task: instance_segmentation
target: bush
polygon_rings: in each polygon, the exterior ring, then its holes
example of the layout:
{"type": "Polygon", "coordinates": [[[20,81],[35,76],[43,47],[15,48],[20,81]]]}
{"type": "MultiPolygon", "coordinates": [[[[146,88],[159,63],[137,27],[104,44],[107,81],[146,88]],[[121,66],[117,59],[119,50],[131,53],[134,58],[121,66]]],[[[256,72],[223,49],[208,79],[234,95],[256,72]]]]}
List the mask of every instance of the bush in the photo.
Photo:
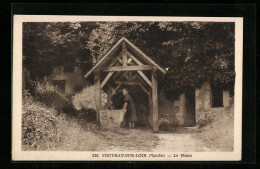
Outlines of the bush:
{"type": "Polygon", "coordinates": [[[95,134],[88,130],[91,128],[91,124],[85,123],[85,127],[83,127],[79,124],[79,120],[65,114],[60,114],[57,118],[58,123],[57,124],[57,136],[56,136],[54,141],[47,143],[47,146],[48,144],[47,150],[56,151],[94,151],[98,150],[98,147],[100,138],[95,134]]]}
{"type": "Polygon", "coordinates": [[[70,101],[64,95],[59,92],[57,86],[55,86],[44,78],[45,79],[41,82],[37,81],[35,87],[35,93],[38,100],[46,105],[55,109],[59,111],[62,111],[68,113],[72,113],[74,109],[73,106],[70,101]]]}
{"type": "Polygon", "coordinates": [[[226,115],[232,116],[231,110],[222,108],[214,108],[210,109],[206,109],[198,110],[197,114],[196,112],[196,117],[197,125],[200,125],[202,127],[213,122],[226,115]]]}
{"type": "Polygon", "coordinates": [[[216,149],[220,151],[233,151],[234,133],[234,114],[232,110],[215,110],[213,111],[206,111],[202,114],[207,114],[200,122],[200,129],[201,133],[197,134],[197,138],[201,140],[207,145],[216,149]]]}
{"type": "Polygon", "coordinates": [[[50,141],[55,137],[57,129],[56,130],[56,125],[55,110],[47,107],[43,105],[38,102],[35,102],[31,96],[26,90],[23,95],[22,120],[22,144],[24,148],[28,150],[32,149],[36,149],[40,147],[39,146],[38,142],[46,141],[50,141]]]}
{"type": "MultiPolygon", "coordinates": [[[[87,109],[85,110],[92,109],[96,109],[95,92],[95,86],[89,86],[85,88],[82,91],[77,93],[73,96],[72,97],[72,101],[73,105],[76,110],[87,109]]],[[[107,94],[103,91],[101,91],[101,108],[104,108],[106,106],[107,102],[107,94]]]]}
{"type": "MultiPolygon", "coordinates": [[[[68,115],[64,114],[59,114],[55,109],[47,107],[43,104],[35,101],[26,90],[23,95],[22,128],[22,150],[37,151],[41,150],[48,151],[83,151],[93,151],[97,150],[98,140],[100,140],[97,136],[84,128],[78,123],[78,119],[68,115]]],[[[86,126],[90,125],[85,123],[85,127],[86,126]]]]}

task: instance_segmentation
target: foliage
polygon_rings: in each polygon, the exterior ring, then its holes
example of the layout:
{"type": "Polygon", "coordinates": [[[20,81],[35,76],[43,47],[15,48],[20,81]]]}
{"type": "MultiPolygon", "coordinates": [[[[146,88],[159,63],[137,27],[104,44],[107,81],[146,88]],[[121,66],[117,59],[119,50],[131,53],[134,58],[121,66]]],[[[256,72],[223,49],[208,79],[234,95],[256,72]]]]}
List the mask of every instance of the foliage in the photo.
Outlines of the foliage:
{"type": "Polygon", "coordinates": [[[88,23],[84,24],[84,23],[79,24],[76,22],[62,22],[64,23],[56,22],[40,22],[36,23],[23,23],[23,60],[24,66],[28,68],[31,73],[33,79],[41,78],[47,75],[57,66],[62,65],[67,63],[71,63],[76,61],[85,62],[84,68],[85,67],[92,65],[89,49],[85,48],[85,42],[88,37],[89,33],[93,28],[94,24],[88,23]]]}
{"type": "MultiPolygon", "coordinates": [[[[29,94],[29,93],[25,91],[23,100],[22,127],[22,150],[39,151],[39,150],[50,151],[66,151],[70,150],[79,151],[93,151],[97,150],[97,147],[99,138],[94,134],[86,130],[79,125],[77,119],[72,117],[65,114],[59,114],[55,109],[45,106],[45,105],[35,101],[29,94]]],[[[85,124],[85,126],[90,124],[83,123],[85,124]]]]}
{"type": "Polygon", "coordinates": [[[196,112],[196,117],[197,125],[204,126],[205,126],[213,122],[219,120],[217,119],[221,119],[221,117],[225,116],[229,119],[231,119],[233,118],[233,114],[231,110],[227,109],[219,108],[210,108],[212,109],[198,110],[197,114],[196,112]]]}
{"type": "Polygon", "coordinates": [[[23,96],[22,127],[22,144],[25,149],[32,149],[39,148],[40,145],[36,143],[38,142],[47,141],[52,141],[56,134],[57,129],[56,126],[56,120],[55,115],[56,111],[54,109],[45,107],[44,105],[38,102],[35,102],[32,97],[28,92],[29,91],[25,91],[23,96]]]}
{"type": "Polygon", "coordinates": [[[36,81],[35,86],[35,94],[37,99],[41,102],[48,106],[53,107],[54,109],[68,113],[72,113],[73,111],[73,107],[70,101],[62,94],[58,91],[57,86],[55,86],[51,83],[45,78],[41,81],[36,81]]]}
{"type": "Polygon", "coordinates": [[[234,67],[234,23],[220,22],[65,22],[63,23],[24,23],[24,44],[23,48],[24,64],[32,74],[33,78],[45,75],[58,64],[70,63],[76,60],[84,61],[87,65],[83,66],[88,70],[123,36],[127,38],[143,51],[162,67],[167,68],[167,74],[164,78],[160,78],[159,87],[165,88],[167,93],[171,95],[177,91],[184,90],[189,87],[196,87],[201,85],[203,81],[208,80],[213,84],[224,85],[233,85],[235,76],[234,67]]]}
{"type": "Polygon", "coordinates": [[[216,111],[211,111],[207,110],[209,111],[199,112],[205,115],[204,118],[199,121],[200,127],[202,127],[198,130],[201,132],[195,136],[199,139],[203,141],[203,143],[209,147],[212,147],[217,149],[221,151],[233,151],[234,143],[234,115],[233,111],[228,110],[216,111]]]}
{"type": "Polygon", "coordinates": [[[145,33],[153,23],[154,22],[101,22],[97,22],[97,28],[92,30],[89,40],[87,42],[87,48],[89,48],[90,49],[94,64],[116,43],[120,38],[125,37],[137,44],[143,46],[145,43],[144,39],[145,33]]]}
{"type": "Polygon", "coordinates": [[[26,92],[23,99],[22,130],[22,150],[25,151],[102,151],[111,151],[112,147],[122,150],[130,150],[151,151],[151,149],[157,145],[159,140],[158,137],[149,132],[144,132],[141,130],[134,130],[130,132],[126,129],[100,129],[95,124],[84,121],[81,117],[75,117],[64,114],[60,114],[54,109],[37,102],[26,92]]]}
{"type": "Polygon", "coordinates": [[[209,80],[213,84],[224,85],[228,85],[233,83],[235,75],[234,68],[234,23],[227,23],[187,22],[185,23],[160,23],[160,29],[172,33],[180,31],[177,35],[181,37],[175,39],[171,39],[163,43],[164,48],[171,54],[161,56],[163,60],[170,57],[171,62],[167,62],[169,70],[165,82],[165,87],[169,92],[174,89],[184,89],[190,87],[199,87],[205,80],[209,80]]]}
{"type": "MultiPolygon", "coordinates": [[[[73,96],[72,97],[72,102],[76,110],[87,109],[96,109],[95,91],[95,86],[89,86],[85,88],[82,91],[77,93],[73,96]]],[[[107,103],[107,94],[103,91],[101,91],[101,107],[105,107],[107,103]]]]}

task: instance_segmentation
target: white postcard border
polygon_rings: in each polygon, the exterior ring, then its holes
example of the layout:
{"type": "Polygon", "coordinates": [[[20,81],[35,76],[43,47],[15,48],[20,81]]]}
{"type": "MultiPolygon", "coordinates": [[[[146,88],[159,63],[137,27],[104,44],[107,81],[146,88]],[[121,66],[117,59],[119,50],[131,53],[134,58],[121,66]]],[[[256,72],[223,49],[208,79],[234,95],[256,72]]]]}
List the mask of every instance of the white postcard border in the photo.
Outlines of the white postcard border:
{"type": "Polygon", "coordinates": [[[31,161],[35,160],[39,161],[74,161],[72,160],[81,161],[237,161],[241,160],[242,142],[242,77],[243,69],[242,71],[243,59],[243,17],[233,17],[165,17],[151,16],[147,17],[135,16],[80,16],[36,15],[14,15],[13,20],[13,58],[12,101],[12,160],[17,161],[31,161]],[[234,110],[234,152],[99,152],[67,151],[21,151],[22,125],[22,46],[22,22],[77,22],[81,21],[87,21],[91,22],[100,21],[174,21],[178,22],[189,21],[218,22],[235,22],[235,70],[236,74],[235,85],[234,110]],[[180,154],[190,154],[193,156],[189,158],[181,157],[180,154]],[[165,156],[163,157],[152,157],[151,154],[160,154],[165,156]],[[103,157],[104,153],[112,157],[103,157]],[[179,157],[173,157],[173,154],[179,154],[179,157]],[[141,157],[143,153],[147,157],[141,157]],[[133,154],[127,157],[126,154],[133,154]],[[97,153],[99,157],[94,157],[97,153]],[[171,158],[167,156],[171,154],[171,158]]]}

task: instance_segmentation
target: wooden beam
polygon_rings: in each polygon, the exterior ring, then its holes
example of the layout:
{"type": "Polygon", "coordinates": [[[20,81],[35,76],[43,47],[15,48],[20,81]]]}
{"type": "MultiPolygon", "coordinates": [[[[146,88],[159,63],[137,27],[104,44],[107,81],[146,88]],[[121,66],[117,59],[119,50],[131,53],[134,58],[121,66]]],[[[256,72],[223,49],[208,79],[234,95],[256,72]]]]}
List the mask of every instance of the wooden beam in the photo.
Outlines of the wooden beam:
{"type": "MultiPolygon", "coordinates": [[[[146,81],[148,85],[152,87],[152,83],[151,82],[145,75],[142,71],[138,71],[137,70],[138,74],[140,74],[141,77],[146,81]]],[[[134,60],[138,65],[142,66],[144,64],[142,63],[131,54],[132,53],[127,52],[128,56],[134,60]]]]}
{"type": "Polygon", "coordinates": [[[128,74],[129,79],[133,78],[132,77],[132,73],[134,72],[130,71],[128,74]]]}
{"type": "MultiPolygon", "coordinates": [[[[137,76],[135,80],[136,81],[140,82],[143,86],[146,86],[147,84],[142,77],[138,76],[137,76]]],[[[149,90],[150,90],[150,89],[149,88],[149,90]]]]}
{"type": "Polygon", "coordinates": [[[127,57],[126,53],[123,53],[122,59],[123,61],[123,66],[127,66],[127,57]]]}
{"type": "Polygon", "coordinates": [[[95,72],[94,78],[95,88],[95,93],[96,109],[96,117],[97,123],[100,123],[99,115],[99,111],[101,107],[101,93],[100,78],[100,72],[95,72]]]}
{"type": "Polygon", "coordinates": [[[122,56],[122,52],[120,52],[110,64],[110,66],[114,66],[115,63],[117,63],[117,61],[121,63],[122,64],[120,61],[120,59],[122,56]]]}
{"type": "Polygon", "coordinates": [[[127,39],[123,37],[124,39],[128,44],[129,45],[140,54],[144,57],[142,58],[146,58],[144,59],[146,60],[150,63],[157,67],[162,73],[166,74],[166,71],[157,64],[149,57],[145,54],[137,47],[131,42],[127,39]]]}
{"type": "Polygon", "coordinates": [[[112,89],[112,95],[116,93],[116,91],[120,88],[122,84],[118,84],[116,88],[114,89],[112,89]]]}
{"type": "Polygon", "coordinates": [[[139,82],[137,82],[137,83],[146,94],[149,95],[149,93],[147,89],[139,82]]]}
{"type": "Polygon", "coordinates": [[[143,63],[141,62],[130,53],[128,52],[126,52],[128,56],[132,59],[139,65],[143,65],[143,63]]]}
{"type": "Polygon", "coordinates": [[[125,54],[127,50],[126,44],[123,40],[122,45],[122,50],[125,54]]]}
{"type": "Polygon", "coordinates": [[[129,81],[132,80],[130,78],[130,74],[128,74],[132,72],[127,71],[125,72],[122,74],[120,74],[122,75],[118,77],[117,80],[120,80],[124,78],[129,81]]]}
{"type": "Polygon", "coordinates": [[[152,98],[151,91],[150,89],[148,97],[149,101],[149,124],[152,128],[153,124],[153,120],[152,119],[153,115],[153,111],[152,98]]]}
{"type": "Polygon", "coordinates": [[[112,103],[111,96],[112,98],[112,87],[110,83],[108,83],[107,86],[108,86],[107,95],[107,106],[110,107],[111,107],[112,103]]]}
{"type": "Polygon", "coordinates": [[[113,81],[118,80],[124,78],[127,73],[128,72],[115,72],[112,78],[113,81]]]}
{"type": "Polygon", "coordinates": [[[122,72],[115,72],[113,77],[111,78],[114,80],[119,77],[119,76],[123,74],[122,72]]]}
{"type": "Polygon", "coordinates": [[[127,66],[127,56],[126,52],[127,52],[126,44],[123,40],[122,47],[122,51],[123,55],[122,56],[123,66],[127,66]]]}
{"type": "Polygon", "coordinates": [[[151,82],[142,71],[137,71],[140,76],[144,79],[149,86],[153,87],[151,82]]]}
{"type": "Polygon", "coordinates": [[[137,82],[127,81],[117,81],[113,82],[116,84],[120,84],[123,85],[121,84],[130,85],[138,85],[138,83],[137,82]]]}
{"type": "Polygon", "coordinates": [[[130,79],[130,80],[134,80],[137,76],[138,75],[133,75],[130,79]]]}
{"type": "Polygon", "coordinates": [[[119,48],[119,44],[123,41],[124,41],[125,38],[121,38],[107,53],[96,63],[98,64],[95,64],[92,68],[84,77],[87,78],[97,67],[101,65],[101,63],[105,61],[105,59],[106,59],[110,56],[119,48]]]}
{"type": "Polygon", "coordinates": [[[157,73],[156,71],[152,71],[152,87],[153,85],[152,92],[152,100],[153,114],[152,118],[153,122],[153,131],[155,132],[159,131],[158,120],[158,95],[157,91],[158,93],[157,88],[157,73]]]}
{"type": "Polygon", "coordinates": [[[138,66],[127,66],[123,67],[125,66],[120,66],[108,67],[104,69],[102,70],[106,72],[115,71],[135,71],[146,70],[150,70],[154,69],[154,67],[150,65],[140,65],[138,66]]]}
{"type": "Polygon", "coordinates": [[[132,60],[132,58],[130,58],[127,60],[127,64],[130,64],[132,60]]]}
{"type": "Polygon", "coordinates": [[[123,62],[121,58],[119,58],[118,60],[123,66],[123,62]]]}
{"type": "Polygon", "coordinates": [[[128,71],[126,71],[122,73],[120,72],[115,72],[117,73],[113,76],[113,80],[118,80],[124,78],[128,73],[128,71]]]}
{"type": "Polygon", "coordinates": [[[109,72],[107,76],[105,78],[101,84],[101,88],[105,87],[104,86],[113,74],[115,72],[109,72]]]}
{"type": "Polygon", "coordinates": [[[128,80],[130,80],[130,78],[129,74],[126,74],[124,77],[128,80]]]}

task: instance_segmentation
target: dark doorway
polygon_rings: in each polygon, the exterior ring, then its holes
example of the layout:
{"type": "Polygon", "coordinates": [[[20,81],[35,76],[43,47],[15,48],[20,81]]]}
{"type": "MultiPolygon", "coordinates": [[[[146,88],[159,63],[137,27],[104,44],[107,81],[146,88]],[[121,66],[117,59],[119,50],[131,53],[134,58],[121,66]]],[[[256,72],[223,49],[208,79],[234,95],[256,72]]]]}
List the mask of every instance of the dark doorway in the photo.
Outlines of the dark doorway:
{"type": "Polygon", "coordinates": [[[139,86],[135,85],[133,86],[129,86],[130,95],[131,95],[134,101],[136,107],[137,119],[137,126],[145,126],[149,124],[149,105],[148,96],[139,86]]]}
{"type": "Polygon", "coordinates": [[[186,110],[184,118],[185,118],[185,126],[194,126],[196,124],[195,109],[195,90],[192,88],[190,88],[186,90],[185,95],[185,102],[186,110]]]}
{"type": "Polygon", "coordinates": [[[223,90],[222,88],[217,86],[211,85],[211,89],[212,103],[212,107],[223,107],[223,90]]]}
{"type": "Polygon", "coordinates": [[[114,108],[119,109],[123,108],[124,98],[122,94],[122,89],[125,88],[128,90],[129,94],[132,98],[134,102],[136,110],[137,119],[136,126],[138,128],[145,128],[149,126],[149,117],[150,113],[149,108],[149,99],[147,94],[137,85],[122,85],[118,91],[117,94],[113,95],[112,98],[113,103],[115,106],[115,102],[118,106],[114,108]],[[117,103],[116,101],[117,99],[117,103]]]}

